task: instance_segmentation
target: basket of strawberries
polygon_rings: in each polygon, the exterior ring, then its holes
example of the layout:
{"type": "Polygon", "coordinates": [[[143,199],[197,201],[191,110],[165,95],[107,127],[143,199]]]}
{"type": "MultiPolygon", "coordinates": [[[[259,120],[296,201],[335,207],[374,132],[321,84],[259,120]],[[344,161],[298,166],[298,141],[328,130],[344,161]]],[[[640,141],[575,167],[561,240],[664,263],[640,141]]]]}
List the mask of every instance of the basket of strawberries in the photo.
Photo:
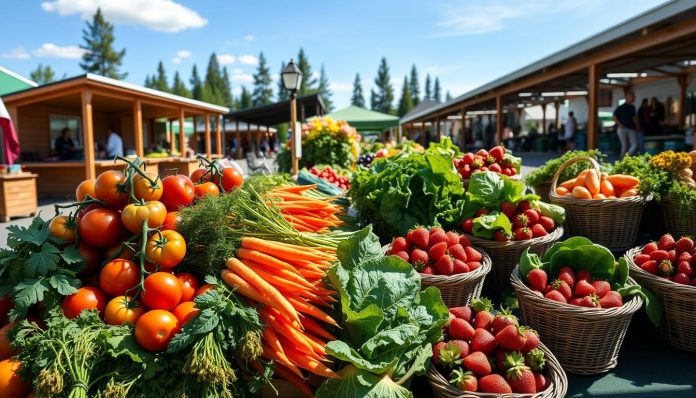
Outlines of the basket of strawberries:
{"type": "Polygon", "coordinates": [[[483,172],[473,174],[467,194],[467,202],[463,211],[464,218],[460,226],[474,246],[483,248],[491,256],[494,287],[499,290],[509,287],[510,275],[523,251],[528,249],[533,253],[542,254],[563,235],[563,224],[565,212],[562,207],[541,202],[538,196],[525,193],[525,187],[522,182],[490,172],[483,172]]]}
{"type": "Polygon", "coordinates": [[[464,306],[480,296],[486,274],[491,271],[491,260],[487,254],[473,247],[467,237],[451,231],[445,232],[442,228],[436,227],[429,230],[424,227],[416,227],[408,232],[405,237],[397,237],[385,248],[388,255],[398,256],[413,265],[420,273],[422,287],[434,286],[439,289],[444,303],[449,306],[464,306]]]}
{"type": "Polygon", "coordinates": [[[570,236],[583,236],[614,251],[627,250],[635,243],[645,204],[652,199],[652,195],[642,196],[639,188],[640,180],[633,176],[617,174],[609,175],[602,173],[596,160],[587,156],[578,156],[567,161],[558,169],[553,179],[549,196],[551,201],[565,208],[566,212],[566,226],[570,236]],[[565,169],[575,162],[590,162],[591,168],[581,171],[577,177],[559,183],[559,178],[565,169]]]}
{"type": "Polygon", "coordinates": [[[445,398],[484,397],[527,397],[542,398],[564,397],[567,390],[567,378],[561,366],[549,349],[540,342],[539,335],[531,328],[520,326],[517,318],[506,308],[494,314],[490,301],[486,299],[474,300],[471,307],[466,306],[450,308],[450,319],[444,330],[444,339],[433,346],[433,359],[426,375],[433,390],[437,396],[445,398]]]}
{"type": "MultiPolygon", "coordinates": [[[[582,374],[596,374],[610,370],[617,365],[619,351],[633,314],[641,307],[645,294],[637,284],[628,278],[628,265],[622,257],[618,262],[607,248],[594,244],[585,237],[573,237],[565,241],[554,244],[542,258],[525,250],[510,279],[517,297],[523,320],[539,332],[542,339],[552,351],[567,372],[582,374]]],[[[659,322],[660,313],[659,305],[653,301],[645,307],[652,322],[659,322]]]]}
{"type": "Polygon", "coordinates": [[[471,176],[478,172],[489,171],[504,175],[517,180],[521,179],[520,170],[521,172],[521,158],[513,156],[510,152],[506,152],[505,146],[496,146],[489,150],[481,149],[475,153],[471,152],[467,152],[460,158],[454,159],[454,164],[462,179],[465,187],[468,187],[471,176]]]}
{"type": "Polygon", "coordinates": [[[674,346],[687,351],[696,352],[696,250],[693,239],[686,237],[682,237],[676,241],[670,234],[666,234],[656,242],[651,242],[642,247],[637,247],[627,252],[624,256],[629,265],[631,276],[642,286],[650,290],[662,304],[663,310],[663,316],[659,328],[662,338],[674,346]]]}

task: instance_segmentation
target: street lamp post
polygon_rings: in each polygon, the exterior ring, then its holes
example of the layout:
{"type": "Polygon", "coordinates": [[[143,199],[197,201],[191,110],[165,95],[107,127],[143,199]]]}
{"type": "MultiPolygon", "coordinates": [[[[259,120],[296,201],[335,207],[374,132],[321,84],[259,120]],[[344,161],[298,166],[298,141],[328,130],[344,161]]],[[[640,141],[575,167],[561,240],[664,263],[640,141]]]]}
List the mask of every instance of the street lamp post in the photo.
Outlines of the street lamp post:
{"type": "Polygon", "coordinates": [[[296,131],[297,117],[297,108],[296,104],[297,92],[300,87],[302,79],[302,73],[292,59],[281,73],[284,86],[290,93],[291,103],[290,101],[291,113],[291,127],[292,131],[291,142],[292,173],[295,177],[299,173],[298,146],[301,146],[301,140],[298,140],[298,132],[296,131]]]}

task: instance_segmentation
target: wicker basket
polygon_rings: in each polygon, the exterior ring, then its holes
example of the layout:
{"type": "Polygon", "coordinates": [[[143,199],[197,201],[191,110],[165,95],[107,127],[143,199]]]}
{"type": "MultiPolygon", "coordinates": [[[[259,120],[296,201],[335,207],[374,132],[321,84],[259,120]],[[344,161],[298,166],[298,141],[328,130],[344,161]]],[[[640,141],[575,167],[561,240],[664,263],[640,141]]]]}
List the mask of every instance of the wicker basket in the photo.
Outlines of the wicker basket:
{"type": "Polygon", "coordinates": [[[551,181],[547,181],[533,186],[534,193],[540,197],[542,201],[548,203],[550,202],[549,193],[551,189],[551,181]]]}
{"type": "Polygon", "coordinates": [[[663,309],[663,317],[659,328],[661,337],[670,344],[676,347],[687,351],[696,352],[696,287],[676,283],[656,276],[641,269],[633,260],[636,254],[640,253],[643,248],[637,247],[627,252],[624,256],[629,265],[630,275],[642,286],[650,290],[661,302],[663,309]]]}
{"type": "Polygon", "coordinates": [[[665,196],[660,203],[664,222],[666,230],[673,235],[678,236],[696,236],[696,209],[692,209],[686,214],[680,214],[677,204],[677,200],[673,197],[669,196],[665,196]]]}
{"type": "Polygon", "coordinates": [[[629,249],[635,243],[645,203],[653,198],[650,194],[647,198],[640,196],[621,198],[594,200],[578,199],[571,196],[560,196],[555,193],[559,177],[565,168],[574,163],[580,161],[590,162],[595,170],[600,173],[599,164],[592,158],[583,156],[570,159],[560,166],[553,179],[549,195],[551,201],[565,208],[566,212],[566,225],[569,236],[583,236],[598,244],[602,245],[613,251],[623,251],[629,249]]]}
{"type": "Polygon", "coordinates": [[[501,242],[479,238],[471,235],[466,235],[474,246],[482,247],[491,256],[492,264],[493,286],[496,290],[502,291],[510,286],[510,276],[512,271],[517,264],[523,252],[529,247],[531,253],[537,254],[541,256],[557,241],[563,236],[563,228],[559,226],[558,228],[546,236],[522,241],[517,241],[501,242]]]}
{"type": "Polygon", "coordinates": [[[535,394],[506,394],[502,395],[498,394],[473,392],[466,392],[458,389],[449,383],[447,378],[440,373],[435,366],[431,365],[428,370],[426,376],[436,396],[443,398],[561,398],[566,396],[568,384],[567,376],[558,361],[547,347],[540,343],[539,349],[544,352],[546,360],[546,367],[548,375],[549,387],[543,391],[535,394]]]}
{"type": "MultiPolygon", "coordinates": [[[[619,352],[633,314],[641,308],[642,300],[639,296],[635,295],[621,307],[607,309],[582,307],[560,303],[538,296],[521,281],[517,266],[511,275],[511,282],[516,294],[524,323],[537,330],[541,338],[553,353],[566,371],[578,374],[596,374],[605,372],[617,366],[619,352]]],[[[628,284],[636,284],[629,277],[628,284]]]]}

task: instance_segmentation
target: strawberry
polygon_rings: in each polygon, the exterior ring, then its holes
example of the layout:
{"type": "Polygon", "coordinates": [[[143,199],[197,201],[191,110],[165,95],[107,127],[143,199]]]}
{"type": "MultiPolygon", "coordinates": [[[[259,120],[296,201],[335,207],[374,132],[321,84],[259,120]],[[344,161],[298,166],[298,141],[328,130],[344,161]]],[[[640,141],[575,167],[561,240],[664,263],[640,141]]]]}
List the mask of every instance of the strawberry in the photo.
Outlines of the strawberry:
{"type": "Polygon", "coordinates": [[[572,305],[578,306],[582,306],[583,304],[583,298],[581,297],[575,297],[568,302],[568,303],[572,305]]]}
{"type": "Polygon", "coordinates": [[[485,311],[489,312],[493,310],[493,305],[491,301],[491,300],[484,297],[479,297],[481,298],[476,299],[471,302],[471,307],[473,311],[477,313],[480,312],[485,311]]]}
{"type": "Polygon", "coordinates": [[[497,162],[502,162],[503,159],[505,154],[505,148],[499,145],[494,147],[489,151],[489,156],[493,157],[497,162]]]}
{"type": "Polygon", "coordinates": [[[445,231],[443,228],[439,227],[434,227],[430,229],[430,233],[429,231],[431,237],[435,234],[441,233],[445,233],[445,231]]]}
{"type": "Polygon", "coordinates": [[[470,271],[473,271],[477,269],[481,266],[481,263],[477,261],[471,261],[467,263],[468,266],[470,271]]]}
{"type": "Polygon", "coordinates": [[[495,316],[491,324],[492,332],[495,333],[502,330],[506,327],[510,325],[514,325],[515,326],[519,325],[518,318],[511,312],[510,308],[506,307],[500,310],[495,316]]]}
{"type": "Polygon", "coordinates": [[[495,353],[495,361],[496,371],[500,373],[506,371],[510,366],[506,362],[507,355],[511,352],[501,347],[498,347],[495,353]]]}
{"type": "Polygon", "coordinates": [[[410,243],[414,244],[422,249],[427,249],[430,235],[427,229],[423,227],[417,227],[411,230],[407,234],[407,239],[410,243]],[[410,233],[410,238],[408,237],[410,233]]]}
{"type": "Polygon", "coordinates": [[[565,266],[567,267],[562,267],[559,273],[557,278],[564,281],[572,288],[574,288],[576,283],[574,271],[569,267],[565,266]]]}
{"type": "Polygon", "coordinates": [[[551,217],[541,216],[538,223],[541,224],[546,231],[549,232],[553,231],[555,227],[555,222],[550,218],[551,217]]]}
{"type": "Polygon", "coordinates": [[[483,158],[485,158],[489,156],[489,154],[487,150],[482,148],[476,152],[476,156],[483,158]]]}
{"type": "Polygon", "coordinates": [[[653,251],[658,250],[657,244],[654,242],[650,242],[643,247],[642,252],[643,254],[647,254],[650,255],[653,251]]]}
{"type": "Polygon", "coordinates": [[[677,263],[680,263],[685,261],[690,263],[692,262],[692,258],[693,256],[688,252],[683,252],[679,255],[677,263]]]}
{"type": "Polygon", "coordinates": [[[538,291],[543,291],[547,283],[547,275],[545,271],[541,269],[534,269],[527,274],[527,279],[531,288],[538,291]]]}
{"type": "Polygon", "coordinates": [[[594,293],[589,295],[581,297],[580,306],[591,308],[597,308],[601,307],[601,302],[600,304],[599,299],[594,293]]]}
{"type": "Polygon", "coordinates": [[[459,261],[467,262],[468,258],[466,252],[464,248],[461,244],[457,243],[448,247],[450,248],[446,249],[448,250],[450,255],[456,259],[461,260],[459,261]]]}
{"type": "Polygon", "coordinates": [[[454,259],[453,262],[453,267],[452,274],[460,274],[470,272],[471,270],[468,264],[458,259],[454,259]]]}
{"type": "Polygon", "coordinates": [[[529,223],[529,219],[523,212],[522,214],[518,214],[514,216],[513,221],[515,227],[517,228],[526,227],[531,223],[529,223]]]}
{"type": "Polygon", "coordinates": [[[528,209],[523,212],[523,214],[527,217],[529,224],[530,226],[539,222],[540,216],[536,209],[528,209]]]}
{"type": "Polygon", "coordinates": [[[540,342],[540,338],[538,334],[535,330],[528,327],[523,327],[524,332],[527,339],[525,344],[521,350],[524,353],[530,352],[530,351],[535,349],[539,346],[540,342]]]}
{"type": "Polygon", "coordinates": [[[550,292],[546,293],[545,297],[548,299],[559,302],[563,303],[567,303],[566,299],[559,291],[555,290],[551,290],[550,292]]]}
{"type": "Polygon", "coordinates": [[[451,343],[453,342],[448,342],[446,346],[439,351],[439,365],[446,368],[452,368],[462,363],[463,361],[461,348],[456,344],[451,343]]]}
{"type": "Polygon", "coordinates": [[[512,389],[505,379],[501,375],[497,374],[491,374],[483,377],[479,379],[479,392],[498,394],[508,394],[512,393],[512,389]]]}
{"type": "Polygon", "coordinates": [[[545,365],[545,353],[538,348],[536,348],[526,353],[525,360],[526,364],[536,371],[542,371],[545,365]]]}
{"type": "Polygon", "coordinates": [[[478,351],[474,351],[463,359],[463,363],[464,367],[478,375],[486,375],[490,374],[492,370],[491,365],[486,355],[482,352],[478,351]]]}
{"type": "Polygon", "coordinates": [[[560,292],[564,297],[567,301],[571,299],[573,295],[572,289],[570,287],[566,282],[558,279],[557,279],[552,282],[553,289],[560,292]]]}
{"type": "Polygon", "coordinates": [[[422,269],[425,266],[429,264],[429,258],[427,253],[423,250],[416,248],[411,252],[410,257],[410,261],[413,266],[418,270],[422,269]]]}
{"type": "Polygon", "coordinates": [[[448,345],[444,341],[440,341],[433,345],[433,355],[432,360],[435,365],[439,365],[440,361],[440,357],[441,351],[448,345]]]}
{"type": "Polygon", "coordinates": [[[658,263],[664,260],[669,260],[670,255],[669,255],[668,251],[662,250],[656,250],[650,253],[650,259],[653,260],[657,261],[658,263]]]}
{"type": "Polygon", "coordinates": [[[487,330],[482,328],[477,328],[474,335],[471,340],[471,349],[474,351],[479,351],[487,355],[492,354],[497,346],[497,342],[496,337],[487,330]]]}
{"type": "Polygon", "coordinates": [[[682,237],[675,243],[675,247],[677,251],[682,252],[689,252],[694,249],[694,242],[691,238],[687,237],[682,237]]]}
{"type": "Polygon", "coordinates": [[[639,267],[645,271],[654,274],[658,274],[658,265],[656,261],[654,260],[649,260],[644,263],[639,267]]]}
{"type": "Polygon", "coordinates": [[[641,254],[636,255],[633,259],[636,265],[640,266],[647,261],[651,260],[650,259],[650,255],[641,253],[641,254]]]}
{"type": "Polygon", "coordinates": [[[473,163],[474,159],[474,154],[470,152],[469,152],[465,154],[462,159],[462,162],[467,165],[471,165],[473,163]]]}
{"type": "Polygon", "coordinates": [[[486,208],[482,208],[478,210],[477,210],[475,214],[476,217],[478,217],[489,214],[490,212],[490,210],[486,208]]]}
{"type": "Polygon", "coordinates": [[[686,275],[690,278],[692,278],[696,275],[696,271],[692,265],[689,261],[681,261],[678,266],[677,269],[677,273],[682,273],[686,275]]]}
{"type": "Polygon", "coordinates": [[[436,262],[439,259],[444,256],[447,252],[447,242],[440,242],[430,246],[430,247],[428,251],[428,255],[431,260],[436,262]]]}
{"type": "Polygon", "coordinates": [[[531,229],[527,227],[518,227],[515,231],[515,240],[519,241],[532,239],[533,238],[533,234],[531,229]]]}
{"type": "Polygon", "coordinates": [[[584,280],[588,282],[590,282],[592,281],[592,277],[589,271],[585,270],[581,270],[576,273],[576,283],[580,280],[584,280]]]}
{"type": "Polygon", "coordinates": [[[447,243],[448,242],[448,238],[446,234],[443,230],[438,228],[439,230],[434,233],[431,232],[429,239],[429,244],[431,247],[439,243],[443,242],[447,243]]]}
{"type": "Polygon", "coordinates": [[[481,261],[483,257],[482,254],[472,247],[470,246],[464,246],[464,248],[467,258],[468,261],[481,261]]]}
{"type": "Polygon", "coordinates": [[[512,203],[507,201],[500,203],[500,211],[504,214],[509,217],[513,217],[517,211],[517,207],[512,203]]]}
{"type": "Polygon", "coordinates": [[[459,244],[463,247],[471,246],[471,242],[470,242],[469,238],[464,235],[461,235],[459,239],[459,244]]]}
{"type": "Polygon", "coordinates": [[[665,259],[665,260],[660,261],[658,264],[658,273],[662,275],[666,275],[668,276],[673,274],[674,272],[674,268],[670,260],[665,259]]]}
{"type": "Polygon", "coordinates": [[[492,313],[488,311],[481,311],[476,313],[474,320],[474,327],[478,329],[479,328],[488,330],[490,328],[492,321],[494,317],[492,313]]]}
{"type": "MultiPolygon", "coordinates": [[[[536,383],[534,375],[529,367],[525,365],[522,358],[522,365],[512,367],[506,371],[506,380],[514,393],[528,393],[532,394],[536,393],[536,383]]],[[[520,355],[517,353],[513,353],[510,355],[520,355]]]]}
{"type": "Polygon", "coordinates": [[[675,247],[676,243],[674,239],[671,234],[665,234],[658,240],[657,245],[658,249],[667,251],[671,250],[675,247]]]}
{"type": "Polygon", "coordinates": [[[472,392],[476,392],[478,388],[478,382],[476,377],[469,371],[465,372],[460,369],[456,369],[452,371],[449,382],[453,385],[458,389],[464,391],[472,392]]]}
{"type": "Polygon", "coordinates": [[[611,285],[606,281],[599,280],[597,281],[593,281],[592,284],[595,290],[595,294],[600,298],[604,297],[605,296],[607,292],[611,290],[611,285]]]}
{"type": "Polygon", "coordinates": [[[508,325],[497,333],[495,336],[495,341],[502,347],[507,349],[516,351],[521,350],[524,346],[527,340],[525,331],[518,326],[514,325],[508,325]]]}
{"type": "Polygon", "coordinates": [[[510,237],[502,230],[500,229],[495,231],[494,236],[493,236],[495,241],[501,242],[505,242],[510,241],[510,237]]]}
{"type": "Polygon", "coordinates": [[[545,390],[548,386],[548,382],[543,374],[542,374],[538,372],[534,372],[534,376],[536,385],[536,388],[537,392],[541,392],[545,390]]]}
{"type": "Polygon", "coordinates": [[[530,202],[526,200],[522,201],[520,201],[517,205],[517,209],[519,212],[523,212],[527,210],[532,208],[532,207],[530,202]]]}
{"type": "Polygon", "coordinates": [[[394,254],[395,255],[403,259],[404,261],[409,262],[409,255],[407,252],[403,251],[400,251],[394,254]]]}
{"type": "Polygon", "coordinates": [[[691,285],[691,280],[689,276],[687,274],[683,273],[676,273],[678,274],[674,275],[673,282],[686,285],[691,285]]]}
{"type": "Polygon", "coordinates": [[[464,359],[465,357],[469,355],[470,351],[468,343],[466,341],[459,339],[455,339],[448,342],[448,346],[454,346],[458,347],[460,354],[460,359],[464,359]]]}
{"type": "Polygon", "coordinates": [[[470,307],[466,306],[461,306],[459,307],[455,307],[449,308],[449,312],[455,316],[456,317],[464,320],[468,322],[470,322],[472,318],[472,311],[470,307]]]}
{"type": "Polygon", "coordinates": [[[671,262],[674,264],[678,263],[677,262],[677,255],[676,250],[673,249],[668,251],[669,257],[670,262],[671,262]]]}
{"type": "MultiPolygon", "coordinates": [[[[582,280],[578,281],[575,287],[575,292],[574,292],[576,297],[582,297],[587,296],[591,294],[594,294],[596,290],[592,284],[586,281],[582,280]]],[[[568,297],[565,298],[569,299],[568,297]]]]}
{"type": "Polygon", "coordinates": [[[441,275],[451,275],[453,271],[453,258],[448,255],[444,255],[438,259],[435,263],[435,267],[441,275]]]}
{"type": "Polygon", "coordinates": [[[467,179],[469,179],[472,173],[472,169],[471,165],[464,164],[459,170],[458,170],[461,177],[466,180],[467,179]]]}
{"type": "Polygon", "coordinates": [[[458,233],[451,231],[447,231],[446,234],[448,238],[448,247],[459,243],[459,234],[456,234],[458,233]]]}
{"type": "Polygon", "coordinates": [[[454,318],[450,323],[449,332],[449,336],[454,339],[458,339],[469,340],[475,335],[475,330],[473,326],[467,321],[459,318],[454,318]]]}
{"type": "Polygon", "coordinates": [[[397,253],[403,251],[407,251],[409,250],[408,243],[404,237],[398,237],[393,240],[391,247],[392,253],[397,253]]]}
{"type": "Polygon", "coordinates": [[[599,300],[599,305],[603,308],[607,308],[620,307],[624,304],[621,295],[616,291],[608,291],[606,295],[599,300]]]}
{"type": "Polygon", "coordinates": [[[469,217],[470,218],[467,218],[462,221],[461,228],[465,233],[470,234],[472,233],[473,227],[473,218],[469,217]]]}
{"type": "Polygon", "coordinates": [[[548,235],[548,233],[546,229],[539,223],[535,224],[531,227],[532,234],[534,238],[541,237],[548,235]]]}

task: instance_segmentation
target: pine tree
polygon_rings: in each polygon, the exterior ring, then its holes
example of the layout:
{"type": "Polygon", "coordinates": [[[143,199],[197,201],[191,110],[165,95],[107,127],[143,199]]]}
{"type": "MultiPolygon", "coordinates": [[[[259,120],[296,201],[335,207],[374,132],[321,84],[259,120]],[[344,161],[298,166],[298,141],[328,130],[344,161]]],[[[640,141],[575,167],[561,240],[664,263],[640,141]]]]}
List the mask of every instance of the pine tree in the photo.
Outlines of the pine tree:
{"type": "Polygon", "coordinates": [[[113,47],[114,40],[113,25],[105,19],[99,7],[94,15],[91,23],[87,22],[86,28],[82,30],[84,43],[80,48],[86,50],[79,65],[86,73],[92,73],[116,79],[124,79],[128,73],[120,73],[119,69],[126,51],[127,50],[115,51],[113,47]]]}
{"type": "Polygon", "coordinates": [[[35,70],[30,73],[30,78],[32,80],[40,85],[42,85],[53,82],[55,79],[55,73],[50,65],[43,66],[42,64],[39,64],[35,70]]]}
{"type": "Polygon", "coordinates": [[[447,102],[452,100],[453,98],[449,90],[446,92],[445,101],[447,101],[447,102]]]}
{"type": "Polygon", "coordinates": [[[153,77],[148,74],[149,75],[146,75],[144,83],[144,86],[148,88],[154,88],[153,85],[153,83],[154,77],[153,77]]]}
{"type": "Polygon", "coordinates": [[[355,79],[353,85],[353,90],[351,98],[351,105],[352,105],[364,108],[365,106],[365,100],[362,87],[359,73],[356,73],[355,79]]]}
{"type": "Polygon", "coordinates": [[[197,71],[197,67],[194,63],[192,71],[191,77],[189,81],[191,86],[192,97],[197,100],[202,100],[204,96],[204,88],[203,83],[197,71]]]}
{"type": "Polygon", "coordinates": [[[412,96],[412,102],[414,106],[418,105],[420,102],[420,87],[417,70],[415,64],[412,66],[410,74],[409,89],[412,96]]]}
{"type": "Polygon", "coordinates": [[[272,102],[273,91],[271,86],[272,82],[270,70],[266,63],[266,59],[262,51],[259,56],[259,60],[256,72],[253,76],[254,82],[252,97],[254,106],[266,105],[272,102]]]}
{"type": "Polygon", "coordinates": [[[186,86],[184,82],[181,78],[179,72],[177,71],[174,76],[171,91],[173,94],[189,98],[192,98],[192,93],[186,86]]]}
{"type": "Polygon", "coordinates": [[[165,92],[169,92],[170,90],[167,79],[166,74],[162,61],[161,60],[158,64],[156,75],[152,78],[152,88],[161,91],[165,92]]]}
{"type": "Polygon", "coordinates": [[[378,102],[378,98],[377,93],[373,90],[375,89],[371,89],[370,92],[370,108],[374,110],[376,110],[377,109],[379,105],[378,102]]]}
{"type": "Polygon", "coordinates": [[[231,83],[227,68],[224,66],[223,70],[221,91],[222,95],[223,105],[230,107],[233,103],[233,99],[231,87],[231,83]]]}
{"type": "Polygon", "coordinates": [[[441,96],[441,90],[440,86],[439,79],[437,76],[435,79],[433,90],[433,99],[439,102],[441,102],[442,97],[441,96]]]}
{"type": "Polygon", "coordinates": [[[316,78],[312,74],[311,66],[303,49],[300,48],[297,61],[297,66],[303,74],[302,79],[300,87],[298,91],[298,95],[303,95],[310,94],[316,92],[315,86],[317,82],[316,78]]]}
{"type": "Polygon", "coordinates": [[[225,100],[223,96],[222,88],[224,85],[222,72],[219,66],[216,54],[213,52],[210,56],[205,78],[204,83],[203,101],[219,105],[225,105],[225,100]]]}
{"type": "Polygon", "coordinates": [[[333,110],[333,103],[331,99],[332,93],[326,72],[323,63],[320,70],[319,84],[318,82],[317,92],[320,96],[328,113],[333,110]]]}
{"type": "Polygon", "coordinates": [[[285,88],[282,77],[282,72],[285,68],[287,64],[283,61],[282,63],[281,61],[281,66],[279,76],[277,87],[277,100],[278,102],[285,101],[289,100],[289,93],[285,88]]]}
{"type": "Polygon", "coordinates": [[[426,75],[425,86],[425,90],[423,100],[428,100],[432,99],[431,84],[431,79],[429,74],[426,75]]]}
{"type": "Polygon", "coordinates": [[[371,109],[384,113],[393,113],[394,111],[393,107],[394,95],[394,91],[390,81],[389,68],[387,64],[386,58],[383,57],[380,63],[376,77],[374,82],[377,89],[374,97],[375,101],[371,109]]]}
{"type": "Polygon", "coordinates": [[[244,86],[242,86],[242,90],[237,107],[237,109],[244,109],[251,108],[253,105],[253,101],[252,96],[248,89],[244,86]]]}
{"type": "Polygon", "coordinates": [[[404,77],[403,85],[402,88],[401,97],[399,101],[398,111],[398,115],[401,117],[407,113],[413,108],[412,95],[410,91],[409,82],[407,77],[404,77]]]}

